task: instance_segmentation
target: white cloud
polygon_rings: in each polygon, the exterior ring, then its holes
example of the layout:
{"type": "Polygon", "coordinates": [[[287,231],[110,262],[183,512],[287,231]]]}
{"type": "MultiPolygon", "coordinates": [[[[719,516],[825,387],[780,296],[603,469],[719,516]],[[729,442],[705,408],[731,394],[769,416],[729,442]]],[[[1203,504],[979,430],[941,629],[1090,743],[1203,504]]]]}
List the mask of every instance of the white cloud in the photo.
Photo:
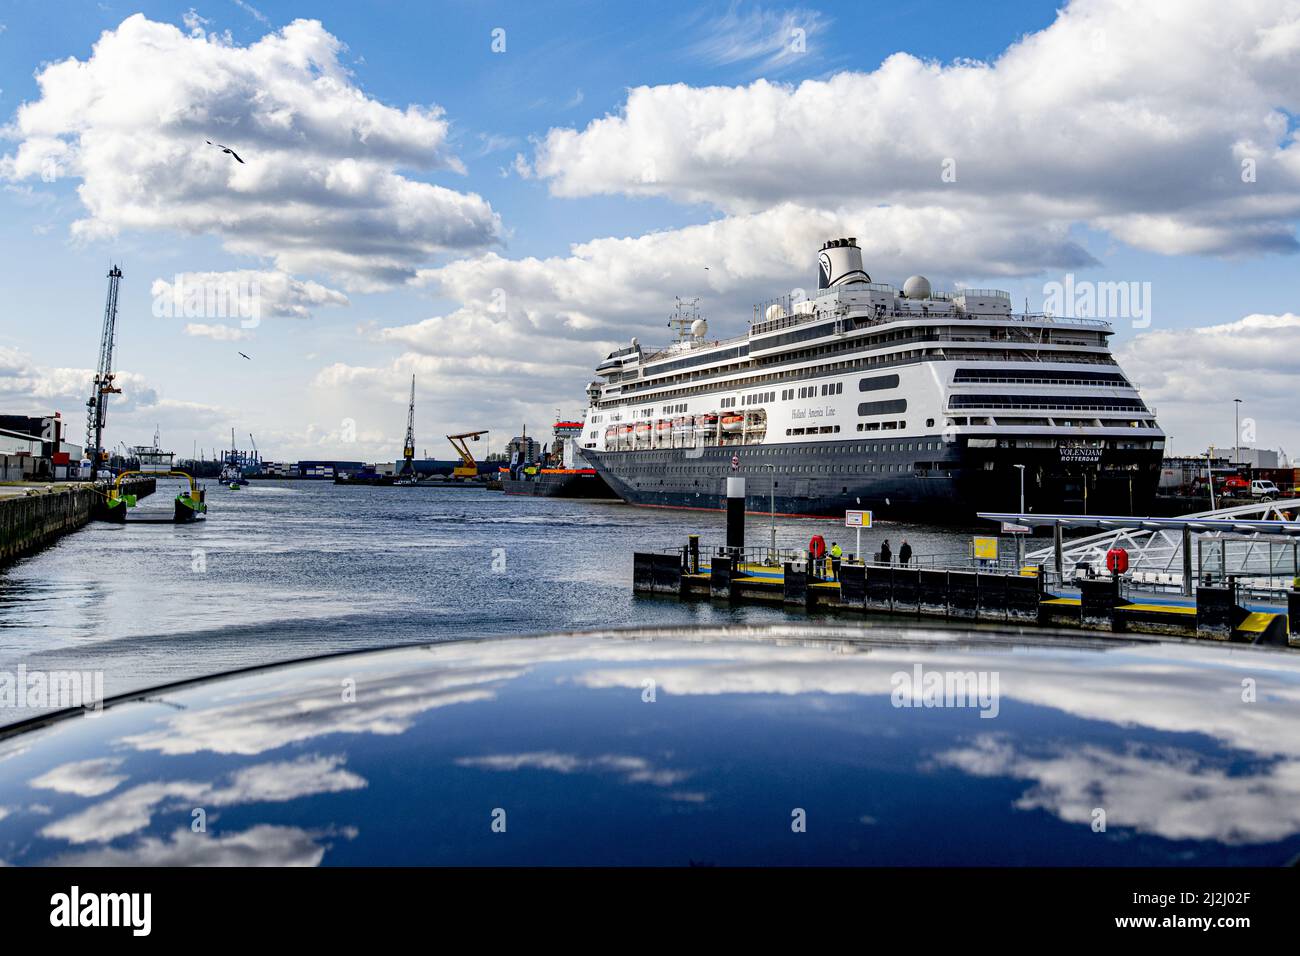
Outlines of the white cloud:
{"type": "Polygon", "coordinates": [[[173,25],[154,22],[137,13],[100,37],[87,60],[72,58],[45,66],[37,75],[40,99],[22,105],[6,134],[20,142],[14,153],[0,157],[0,178],[24,181],[53,166],[82,180],[78,194],[89,215],[72,225],[74,237],[91,242],[130,229],[219,235],[230,252],[271,258],[282,272],[329,273],[351,289],[376,289],[405,279],[441,252],[487,245],[497,239],[500,220],[482,197],[406,177],[399,170],[463,170],[447,146],[448,124],[440,107],[412,105],[401,111],[364,95],[339,59],[346,47],[315,21],[298,20],[244,48],[218,36],[188,35],[173,25]],[[245,165],[205,143],[207,139],[233,146],[245,165]]]}
{"type": "Polygon", "coordinates": [[[606,754],[589,757],[552,751],[507,754],[495,754],[476,757],[457,758],[455,762],[460,766],[502,772],[530,769],[542,770],[568,775],[581,773],[612,774],[622,777],[627,783],[643,783],[658,787],[672,787],[690,777],[690,772],[657,767],[643,756],[623,754],[606,754]]]}
{"type": "Polygon", "coordinates": [[[260,23],[269,25],[269,18],[244,0],[231,0],[235,5],[249,14],[260,23]]]}
{"type": "Polygon", "coordinates": [[[1295,382],[1300,379],[1300,315],[1289,313],[1278,315],[1252,314],[1228,323],[1188,329],[1157,329],[1137,336],[1118,351],[1117,357],[1132,379],[1140,385],[1144,398],[1155,407],[1162,427],[1177,440],[1174,451],[1179,454],[1204,453],[1209,440],[1230,441],[1234,426],[1233,398],[1243,399],[1241,414],[1257,420],[1256,440],[1245,444],[1300,451],[1300,431],[1295,424],[1295,382]],[[1221,420],[1216,422],[1210,418],[1218,408],[1221,420]]]}
{"type": "Polygon", "coordinates": [[[813,51],[811,40],[829,26],[830,21],[818,11],[799,8],[788,10],[770,10],[756,6],[744,8],[734,2],[724,14],[697,21],[687,29],[700,37],[688,49],[689,54],[715,65],[749,64],[755,71],[776,72],[795,63],[813,51]]]}
{"type": "Polygon", "coordinates": [[[100,796],[116,788],[119,784],[127,779],[126,775],[112,772],[124,761],[120,758],[98,758],[63,764],[30,781],[30,786],[86,797],[100,796]]]}
{"type": "MultiPolygon", "coordinates": [[[[233,772],[222,785],[182,780],[141,784],[45,826],[41,831],[43,836],[62,839],[75,844],[106,842],[148,828],[155,813],[168,803],[173,810],[211,805],[215,807],[289,801],[321,793],[334,793],[365,788],[365,779],[344,769],[342,756],[307,755],[294,760],[251,765],[233,772]]],[[[66,782],[70,766],[53,769],[47,776],[62,784],[66,782]]],[[[97,794],[72,791],[88,797],[97,794]]]]}
{"type": "Polygon", "coordinates": [[[938,762],[977,776],[1009,776],[1032,781],[1034,786],[1015,801],[1016,808],[1027,811],[1044,810],[1071,824],[1091,825],[1095,808],[1105,808],[1108,827],[1129,827],[1170,840],[1213,840],[1230,845],[1280,842],[1300,830],[1300,761],[1282,760],[1251,774],[1246,786],[1241,776],[1211,763],[1191,750],[1131,746],[1121,752],[1094,745],[1062,746],[1044,754],[1019,752],[1006,741],[983,735],[969,745],[939,755],[938,762]]]}
{"type": "Polygon", "coordinates": [[[145,829],[150,823],[156,807],[165,800],[176,798],[194,801],[204,792],[204,785],[189,781],[176,781],[171,783],[155,782],[135,786],[109,799],[98,802],[83,810],[47,825],[40,831],[42,836],[61,839],[74,844],[109,841],[145,829]]]}
{"type": "MultiPolygon", "coordinates": [[[[66,440],[77,445],[84,441],[86,420],[83,411],[90,389],[94,370],[87,368],[53,367],[36,364],[30,355],[16,348],[0,346],[0,406],[18,414],[48,414],[53,411],[64,411],[66,440]]],[[[128,369],[116,372],[116,384],[122,388],[122,393],[110,397],[106,419],[111,436],[152,435],[157,426],[165,435],[187,432],[220,434],[219,426],[227,426],[231,418],[230,412],[218,406],[167,397],[155,386],[150,378],[128,369]]],[[[105,444],[116,444],[117,438],[109,437],[105,444]]]]}
{"type": "Polygon", "coordinates": [[[139,866],[162,867],[195,866],[318,866],[331,844],[321,842],[325,838],[340,836],[347,839],[355,838],[357,831],[351,828],[335,831],[311,831],[295,827],[262,824],[239,832],[216,835],[192,832],[188,827],[178,828],[165,839],[147,837],[125,847],[104,847],[84,852],[67,854],[52,861],[53,865],[74,866],[139,866]]]}
{"type": "Polygon", "coordinates": [[[183,328],[183,333],[189,336],[207,338],[217,341],[240,341],[252,336],[249,331],[233,326],[204,324],[200,323],[188,323],[183,328]]]}
{"type": "Polygon", "coordinates": [[[746,86],[697,88],[682,84],[632,88],[620,113],[594,120],[584,129],[552,129],[540,144],[533,167],[557,196],[652,195],[708,204],[734,215],[789,201],[822,209],[865,203],[944,208],[968,216],[984,240],[1001,228],[1027,230],[1037,224],[1089,223],[1134,246],[1166,253],[1238,254],[1260,250],[1298,251],[1294,221],[1300,213],[1300,140],[1288,132],[1285,112],[1300,113],[1300,10],[1286,0],[1260,0],[1244,7],[1203,0],[1172,5],[1136,5],[1120,0],[1077,0],[1061,10],[1054,24],[1015,43],[992,64],[964,61],[943,65],[898,52],[872,72],[844,72],[791,86],[760,80],[746,86]],[[1256,161],[1256,182],[1242,182],[1242,160],[1256,161]],[[943,162],[954,160],[956,181],[942,181],[943,162]]]}
{"type": "Polygon", "coordinates": [[[169,281],[161,277],[153,281],[150,292],[155,316],[172,316],[178,318],[246,318],[254,315],[259,318],[309,318],[315,308],[350,305],[348,297],[341,292],[312,281],[304,281],[282,272],[259,270],[236,270],[223,272],[189,272],[176,275],[169,281]]]}

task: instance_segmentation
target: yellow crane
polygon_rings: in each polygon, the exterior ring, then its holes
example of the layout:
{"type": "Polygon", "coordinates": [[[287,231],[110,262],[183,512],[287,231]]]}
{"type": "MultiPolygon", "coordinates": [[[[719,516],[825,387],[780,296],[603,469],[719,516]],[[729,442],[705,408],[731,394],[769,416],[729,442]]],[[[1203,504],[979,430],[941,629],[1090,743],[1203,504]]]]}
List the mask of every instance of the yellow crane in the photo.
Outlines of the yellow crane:
{"type": "Polygon", "coordinates": [[[466,440],[478,441],[481,436],[488,434],[488,430],[481,430],[472,432],[448,435],[448,439],[461,457],[462,464],[453,468],[453,477],[460,479],[465,478],[475,478],[478,474],[477,462],[467,446],[466,440]]]}

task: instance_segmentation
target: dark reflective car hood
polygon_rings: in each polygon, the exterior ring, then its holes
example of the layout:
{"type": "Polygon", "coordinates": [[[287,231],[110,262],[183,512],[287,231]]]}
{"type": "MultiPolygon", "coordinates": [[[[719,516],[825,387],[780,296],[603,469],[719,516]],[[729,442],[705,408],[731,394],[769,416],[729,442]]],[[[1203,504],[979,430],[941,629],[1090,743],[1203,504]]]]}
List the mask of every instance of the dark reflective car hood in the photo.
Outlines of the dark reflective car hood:
{"type": "Polygon", "coordinates": [[[1300,660],[1292,653],[1186,643],[1003,639],[891,627],[859,629],[782,627],[694,632],[665,630],[468,641],[328,658],[171,688],[114,704],[98,716],[63,719],[0,741],[0,864],[909,864],[1284,864],[1300,854],[1300,660]]]}

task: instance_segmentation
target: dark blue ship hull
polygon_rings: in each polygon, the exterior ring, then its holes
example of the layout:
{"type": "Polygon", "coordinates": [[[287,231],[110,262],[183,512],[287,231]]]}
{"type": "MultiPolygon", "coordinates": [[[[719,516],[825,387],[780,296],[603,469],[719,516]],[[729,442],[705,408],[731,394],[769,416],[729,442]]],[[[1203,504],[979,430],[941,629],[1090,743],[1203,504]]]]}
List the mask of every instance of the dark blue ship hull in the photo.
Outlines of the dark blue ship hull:
{"type": "Polygon", "coordinates": [[[747,477],[747,511],[795,516],[842,518],[846,510],[869,509],[881,518],[910,518],[943,523],[971,523],[980,511],[1020,511],[1020,475],[1016,464],[1025,464],[1025,507],[1031,512],[1063,514],[1149,514],[1154,500],[1162,457],[1160,449],[1104,449],[1097,461],[1081,461],[1057,448],[974,448],[948,443],[938,435],[887,441],[744,446],[602,452],[586,449],[581,452],[619,496],[633,505],[715,510],[724,506],[724,479],[735,474],[747,477]],[[739,468],[732,470],[733,456],[739,459],[739,468]]]}

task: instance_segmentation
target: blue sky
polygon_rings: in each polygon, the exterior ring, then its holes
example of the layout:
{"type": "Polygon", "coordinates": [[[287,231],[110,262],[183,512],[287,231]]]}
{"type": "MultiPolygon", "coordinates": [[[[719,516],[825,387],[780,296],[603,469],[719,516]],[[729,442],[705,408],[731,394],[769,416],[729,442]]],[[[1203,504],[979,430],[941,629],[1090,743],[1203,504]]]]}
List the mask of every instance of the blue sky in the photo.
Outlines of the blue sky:
{"type": "Polygon", "coordinates": [[[1262,0],[1230,15],[1219,3],[1156,4],[1141,18],[1118,1],[1052,2],[774,5],[549,3],[56,3],[10,0],[0,11],[0,275],[8,303],[0,334],[0,404],[12,411],[60,410],[81,429],[86,378],[95,356],[108,262],[124,266],[119,356],[128,392],[110,418],[110,441],[145,442],[158,423],[166,443],[184,452],[253,431],[267,457],[391,458],[400,452],[408,375],[419,375],[418,446],[443,457],[446,431],[487,427],[496,448],[523,423],[541,432],[556,409],[576,413],[594,360],[630,335],[657,341],[674,294],[701,295],[716,333],[741,333],[750,304],[810,281],[818,236],[837,228],[862,237],[872,277],[897,283],[916,270],[943,284],[996,285],[1040,309],[1046,282],[1062,279],[1150,283],[1152,325],[1116,318],[1116,343],[1181,450],[1231,442],[1232,397],[1243,397],[1262,446],[1300,445],[1291,409],[1300,320],[1295,320],[1300,33],[1294,8],[1262,0]],[[155,284],[182,274],[259,274],[263,291],[289,283],[282,312],[256,326],[155,316],[155,284]],[[241,171],[203,144],[207,128],[250,161],[241,171]],[[956,182],[940,183],[939,164],[954,159],[956,182]],[[1241,182],[1242,159],[1258,163],[1257,181],[1241,182]]]}

